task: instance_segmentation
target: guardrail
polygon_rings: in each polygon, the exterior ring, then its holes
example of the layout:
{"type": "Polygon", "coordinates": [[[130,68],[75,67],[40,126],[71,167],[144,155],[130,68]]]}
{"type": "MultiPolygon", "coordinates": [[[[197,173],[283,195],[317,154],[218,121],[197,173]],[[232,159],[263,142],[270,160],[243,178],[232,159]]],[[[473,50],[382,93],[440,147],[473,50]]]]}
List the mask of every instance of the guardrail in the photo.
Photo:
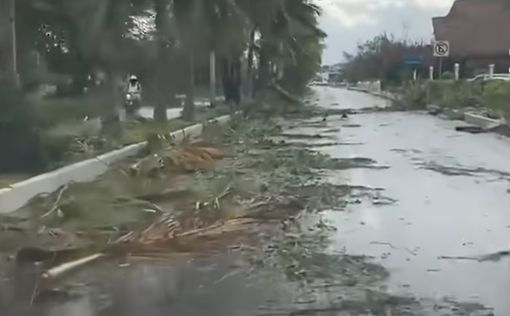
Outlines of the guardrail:
{"type": "Polygon", "coordinates": [[[485,129],[490,129],[500,125],[504,123],[504,121],[502,120],[492,119],[477,113],[471,112],[466,112],[464,115],[464,120],[468,123],[479,127],[485,129]]]}

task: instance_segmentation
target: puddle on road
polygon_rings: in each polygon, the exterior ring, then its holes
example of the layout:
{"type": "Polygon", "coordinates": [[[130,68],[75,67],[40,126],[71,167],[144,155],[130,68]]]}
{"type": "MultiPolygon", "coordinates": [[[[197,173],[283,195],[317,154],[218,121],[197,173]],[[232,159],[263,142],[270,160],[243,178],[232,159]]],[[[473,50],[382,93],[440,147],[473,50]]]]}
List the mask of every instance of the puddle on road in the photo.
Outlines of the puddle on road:
{"type": "MultiPolygon", "coordinates": [[[[494,169],[482,167],[470,167],[461,165],[457,163],[455,164],[440,162],[441,158],[434,160],[427,160],[422,151],[415,149],[393,149],[390,151],[401,154],[409,159],[419,168],[424,170],[428,170],[439,173],[443,175],[450,176],[488,177],[490,177],[496,180],[510,180],[510,172],[494,169]]],[[[450,160],[454,160],[446,156],[443,160],[450,160]]]]}
{"type": "Polygon", "coordinates": [[[276,146],[280,148],[290,147],[306,149],[315,149],[323,147],[348,146],[360,146],[364,144],[360,142],[333,142],[317,140],[310,141],[312,140],[303,141],[276,136],[267,139],[268,143],[268,147],[274,147],[276,146]]]}
{"type": "Polygon", "coordinates": [[[328,135],[316,134],[310,135],[312,134],[297,134],[299,133],[294,134],[286,133],[282,133],[282,134],[278,136],[289,139],[295,139],[302,140],[313,139],[311,140],[318,139],[333,139],[333,137],[328,135]]]}
{"type": "Polygon", "coordinates": [[[318,131],[322,134],[322,133],[329,134],[335,134],[340,132],[342,130],[338,128],[331,128],[329,129],[322,130],[318,131]]]}
{"type": "Polygon", "coordinates": [[[458,166],[451,166],[443,165],[439,163],[431,161],[433,162],[424,162],[418,165],[423,169],[428,170],[440,173],[444,175],[451,176],[470,176],[474,177],[481,176],[491,176],[499,180],[503,180],[510,179],[510,173],[498,170],[480,167],[474,167],[474,168],[458,166]]]}

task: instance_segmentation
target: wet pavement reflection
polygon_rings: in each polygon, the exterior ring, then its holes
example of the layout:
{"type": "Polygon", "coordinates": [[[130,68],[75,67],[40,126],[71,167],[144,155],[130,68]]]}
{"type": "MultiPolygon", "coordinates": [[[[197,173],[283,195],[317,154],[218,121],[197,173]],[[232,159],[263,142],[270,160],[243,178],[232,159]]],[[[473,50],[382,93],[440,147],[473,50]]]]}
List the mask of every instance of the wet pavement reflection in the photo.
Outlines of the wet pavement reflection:
{"type": "MultiPolygon", "coordinates": [[[[494,308],[497,315],[510,314],[510,273],[508,257],[500,256],[489,262],[455,259],[454,257],[473,257],[510,250],[510,216],[509,175],[510,139],[494,134],[475,135],[456,132],[455,126],[463,123],[443,120],[420,113],[389,112],[350,116],[349,123],[362,125],[360,128],[343,128],[337,136],[341,142],[360,142],[360,146],[334,146],[317,149],[334,157],[368,157],[391,167],[383,170],[354,169],[329,173],[331,182],[384,188],[384,194],[394,199],[397,203],[376,206],[366,203],[351,205],[344,212],[330,211],[327,217],[338,227],[333,248],[345,248],[348,253],[374,256],[389,269],[391,276],[389,282],[390,289],[396,293],[406,293],[416,297],[433,298],[452,297],[458,300],[477,302],[494,308]]],[[[318,93],[327,97],[333,95],[339,100],[350,99],[352,92],[324,88],[318,93]]],[[[336,127],[339,123],[332,121],[328,127],[336,127]]]]}

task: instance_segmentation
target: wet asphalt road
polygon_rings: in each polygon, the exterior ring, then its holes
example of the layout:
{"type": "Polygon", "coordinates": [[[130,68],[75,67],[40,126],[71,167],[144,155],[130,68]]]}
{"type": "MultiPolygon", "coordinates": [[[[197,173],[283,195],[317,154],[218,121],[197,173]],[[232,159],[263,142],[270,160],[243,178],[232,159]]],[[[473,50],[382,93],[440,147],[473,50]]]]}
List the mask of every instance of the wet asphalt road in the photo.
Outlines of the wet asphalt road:
{"type": "MultiPolygon", "coordinates": [[[[328,129],[341,128],[334,135],[341,144],[316,149],[338,158],[364,157],[372,159],[387,169],[351,169],[343,171],[327,171],[327,181],[343,185],[348,184],[383,189],[380,200],[393,203],[377,203],[366,199],[323,213],[336,228],[329,247],[331,252],[373,256],[373,261],[386,267],[391,274],[385,285],[392,294],[416,298],[421,302],[446,300],[480,303],[494,309],[494,315],[510,315],[510,262],[506,256],[497,261],[489,261],[438,259],[442,256],[473,257],[509,249],[510,239],[510,184],[510,139],[490,134],[473,135],[455,132],[454,127],[460,123],[443,120],[420,113],[384,112],[353,115],[346,120],[333,116],[328,118],[328,129]]],[[[116,262],[100,264],[77,275],[63,297],[56,296],[38,305],[29,307],[34,284],[28,280],[25,287],[23,280],[28,277],[24,271],[16,278],[14,273],[0,282],[0,316],[86,316],[231,315],[292,315],[285,309],[297,300],[282,277],[261,271],[254,274],[245,260],[233,255],[221,255],[212,258],[186,259],[171,266],[139,263],[121,269],[116,262]]],[[[316,88],[315,103],[326,108],[361,108],[388,105],[388,101],[357,92],[327,87],[316,88]]],[[[406,313],[397,315],[491,315],[492,311],[477,313],[454,313],[429,310],[424,313],[406,313]]],[[[368,313],[330,311],[326,313],[294,313],[298,315],[375,315],[368,313]]],[[[325,128],[292,128],[292,133],[320,134],[325,128]]],[[[332,297],[347,296],[346,292],[332,293],[332,297]]],[[[387,312],[376,315],[393,315],[387,312]]]]}
{"type": "MultiPolygon", "coordinates": [[[[390,291],[396,294],[405,294],[424,299],[441,299],[450,297],[460,301],[477,302],[494,309],[495,315],[510,315],[510,260],[506,257],[488,261],[440,259],[441,256],[458,256],[473,257],[508,250],[510,246],[510,139],[494,134],[475,135],[456,132],[454,127],[463,123],[444,120],[421,113],[390,112],[353,115],[347,121],[329,120],[329,126],[342,128],[336,135],[341,142],[358,144],[320,148],[322,152],[341,158],[356,157],[372,158],[389,169],[353,169],[329,174],[330,182],[386,189],[384,195],[397,201],[389,205],[375,205],[366,202],[348,206],[348,212],[330,211],[326,216],[339,229],[334,237],[333,250],[345,249],[347,253],[375,256],[377,262],[388,268],[391,274],[388,284],[390,291]]],[[[328,108],[351,108],[384,105],[384,101],[362,93],[320,86],[317,90],[319,105],[328,108]]]]}

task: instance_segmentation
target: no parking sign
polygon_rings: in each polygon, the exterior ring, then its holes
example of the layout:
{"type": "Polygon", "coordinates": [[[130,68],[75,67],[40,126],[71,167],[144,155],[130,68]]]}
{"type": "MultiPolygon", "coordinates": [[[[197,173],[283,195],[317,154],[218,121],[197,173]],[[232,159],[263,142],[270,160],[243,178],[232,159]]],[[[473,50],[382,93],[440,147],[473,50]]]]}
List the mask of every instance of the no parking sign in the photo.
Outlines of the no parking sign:
{"type": "Polygon", "coordinates": [[[434,57],[449,57],[450,53],[450,45],[449,41],[435,41],[433,47],[433,53],[434,57]]]}

